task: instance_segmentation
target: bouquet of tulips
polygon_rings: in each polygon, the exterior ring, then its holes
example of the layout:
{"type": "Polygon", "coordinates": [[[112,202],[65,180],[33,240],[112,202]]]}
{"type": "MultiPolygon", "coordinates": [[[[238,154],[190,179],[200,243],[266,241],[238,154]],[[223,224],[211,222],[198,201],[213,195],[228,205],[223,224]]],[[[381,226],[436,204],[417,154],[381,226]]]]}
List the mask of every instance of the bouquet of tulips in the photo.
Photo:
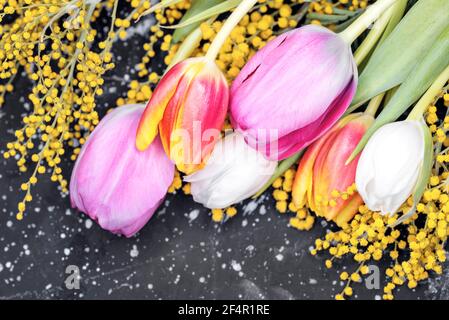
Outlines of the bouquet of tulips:
{"type": "MultiPolygon", "coordinates": [[[[214,220],[220,221],[236,214],[233,205],[251,197],[258,197],[272,185],[277,211],[295,213],[289,224],[301,230],[311,229],[316,216],[335,222],[339,229],[316,241],[312,254],[325,250],[333,257],[325,262],[329,269],[336,258],[351,255],[361,266],[351,275],[341,273],[340,278],[349,282],[337,299],[352,295],[350,283],[368,272],[365,263],[371,260],[380,260],[388,249],[395,265],[386,272],[392,280],[385,289],[384,299],[391,299],[393,287],[406,283],[412,288],[431,271],[439,272],[445,259],[444,248],[449,231],[449,197],[447,161],[449,117],[439,120],[442,114],[437,102],[441,97],[448,105],[449,55],[449,0],[378,0],[352,14],[345,24],[326,24],[326,4],[323,13],[310,13],[320,1],[305,4],[308,24],[298,27],[288,21],[294,7],[280,4],[278,25],[283,31],[276,35],[271,32],[257,51],[241,59],[230,54],[238,67],[223,70],[225,55],[235,40],[242,52],[246,51],[245,38],[239,39],[239,27],[251,30],[255,6],[266,6],[265,0],[217,1],[196,0],[185,12],[168,41],[176,48],[146,105],[130,100],[104,116],[80,148],[70,181],[70,197],[72,205],[88,215],[106,230],[129,237],[138,232],[154,214],[170,189],[182,187],[197,202],[211,209],[214,220]],[[225,20],[211,36],[209,30],[218,18],[225,20]],[[410,251],[410,256],[398,261],[398,249],[410,251]],[[210,41],[198,51],[204,39],[210,41]]],[[[141,15],[176,6],[180,1],[161,1],[156,9],[142,10],[141,15]]],[[[256,26],[264,32],[269,30],[260,18],[254,18],[256,26]]],[[[343,13],[340,3],[330,6],[331,12],[343,13]]]]}

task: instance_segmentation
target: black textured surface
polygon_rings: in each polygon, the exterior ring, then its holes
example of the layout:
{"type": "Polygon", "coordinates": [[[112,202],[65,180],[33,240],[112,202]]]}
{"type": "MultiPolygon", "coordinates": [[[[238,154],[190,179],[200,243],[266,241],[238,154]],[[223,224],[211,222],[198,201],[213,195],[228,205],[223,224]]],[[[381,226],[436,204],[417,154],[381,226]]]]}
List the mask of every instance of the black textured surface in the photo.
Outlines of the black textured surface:
{"type": "MultiPolygon", "coordinates": [[[[335,270],[327,270],[323,265],[327,256],[312,257],[308,252],[315,238],[326,234],[326,224],[319,220],[311,232],[300,232],[288,227],[288,216],[275,213],[273,200],[267,194],[257,202],[247,202],[240,206],[238,215],[220,226],[212,222],[206,209],[194,204],[191,198],[182,195],[168,196],[166,202],[138,235],[130,239],[116,236],[102,230],[84,215],[71,209],[68,197],[63,198],[48,177],[42,178],[34,192],[35,200],[29,208],[23,221],[15,221],[16,205],[23,196],[18,187],[27,177],[17,173],[14,160],[0,160],[0,299],[93,298],[132,299],[264,299],[328,299],[341,290],[342,285],[335,270]],[[81,275],[81,289],[69,291],[64,284],[66,267],[70,265],[79,266],[81,275]]],[[[102,110],[113,105],[124,88],[123,84],[134,77],[134,71],[128,67],[138,64],[146,28],[138,28],[125,44],[117,43],[115,54],[119,64],[113,74],[106,78],[105,94],[98,102],[102,110]]],[[[11,140],[13,131],[21,126],[20,119],[29,105],[25,98],[30,84],[24,77],[18,77],[16,93],[8,96],[5,107],[0,110],[0,154],[5,148],[6,142],[11,140]]],[[[425,298],[449,299],[449,274],[446,269],[444,275],[421,284],[416,290],[401,288],[395,297],[412,299],[425,298]]],[[[383,290],[367,290],[363,284],[355,284],[355,298],[375,299],[381,297],[383,290]]],[[[354,270],[356,266],[349,260],[335,264],[335,269],[354,270]]],[[[66,175],[70,172],[70,163],[66,175]]]]}

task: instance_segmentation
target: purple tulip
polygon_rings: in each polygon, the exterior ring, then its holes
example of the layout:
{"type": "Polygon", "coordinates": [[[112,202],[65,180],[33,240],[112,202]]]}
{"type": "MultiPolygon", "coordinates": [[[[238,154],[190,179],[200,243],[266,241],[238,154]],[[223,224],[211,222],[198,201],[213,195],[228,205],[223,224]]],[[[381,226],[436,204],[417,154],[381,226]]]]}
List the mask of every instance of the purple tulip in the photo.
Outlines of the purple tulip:
{"type": "Polygon", "coordinates": [[[269,42],[250,59],[234,82],[231,89],[231,119],[234,127],[244,134],[249,145],[257,149],[273,160],[282,160],[306,147],[330,129],[344,113],[353,98],[357,84],[357,70],[350,46],[337,34],[323,27],[309,25],[281,35],[269,42]]]}
{"type": "Polygon", "coordinates": [[[135,148],[135,137],[140,118],[145,108],[144,105],[121,106],[105,116],[93,132],[83,147],[73,170],[70,186],[70,191],[72,206],[77,208],[99,223],[101,227],[112,232],[130,237],[140,230],[148,221],[162,202],[174,177],[174,166],[165,153],[159,138],[155,139],[147,150],[140,152],[135,148]]]}

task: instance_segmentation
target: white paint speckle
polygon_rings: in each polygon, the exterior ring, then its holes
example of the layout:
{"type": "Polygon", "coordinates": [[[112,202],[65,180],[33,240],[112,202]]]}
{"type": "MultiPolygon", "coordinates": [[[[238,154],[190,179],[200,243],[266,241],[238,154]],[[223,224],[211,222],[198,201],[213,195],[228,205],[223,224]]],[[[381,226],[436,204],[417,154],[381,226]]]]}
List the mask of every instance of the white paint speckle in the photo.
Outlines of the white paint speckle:
{"type": "Polygon", "coordinates": [[[284,257],[282,254],[277,254],[276,256],[276,260],[281,261],[285,258],[284,257]]]}
{"type": "Polygon", "coordinates": [[[91,228],[93,224],[92,220],[88,219],[85,221],[85,225],[86,229],[90,229],[91,228]]]}
{"type": "Polygon", "coordinates": [[[23,247],[25,255],[30,255],[30,252],[29,247],[26,243],[24,246],[23,244],[23,247]]]}
{"type": "Polygon", "coordinates": [[[131,252],[130,250],[130,255],[133,259],[134,258],[138,257],[139,253],[138,249],[136,245],[133,245],[131,252]]]}
{"type": "Polygon", "coordinates": [[[253,212],[257,209],[258,205],[258,203],[257,202],[253,200],[246,204],[243,209],[244,213],[245,214],[249,214],[253,212]]]}
{"type": "Polygon", "coordinates": [[[188,218],[189,218],[189,222],[192,222],[193,221],[199,216],[200,210],[196,209],[194,210],[193,210],[189,213],[188,218]]]}
{"type": "Polygon", "coordinates": [[[238,272],[242,270],[241,264],[234,260],[231,261],[231,266],[233,269],[233,270],[238,272]]]}

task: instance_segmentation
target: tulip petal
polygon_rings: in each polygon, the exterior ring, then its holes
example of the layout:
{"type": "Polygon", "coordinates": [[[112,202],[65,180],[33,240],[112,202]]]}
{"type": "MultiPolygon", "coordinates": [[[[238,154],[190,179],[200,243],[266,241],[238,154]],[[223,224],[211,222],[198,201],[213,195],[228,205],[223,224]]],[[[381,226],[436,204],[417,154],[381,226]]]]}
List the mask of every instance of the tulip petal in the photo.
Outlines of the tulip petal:
{"type": "Polygon", "coordinates": [[[334,219],[335,223],[339,226],[341,227],[346,223],[350,221],[357,213],[359,209],[360,206],[363,205],[363,200],[359,194],[355,194],[345,202],[345,205],[334,219]]]}
{"type": "Polygon", "coordinates": [[[270,178],[277,166],[277,162],[267,160],[253,149],[246,145],[243,136],[237,133],[234,133],[227,136],[218,142],[204,168],[184,178],[185,181],[191,183],[191,192],[195,201],[198,202],[211,209],[220,208],[224,208],[241,201],[255,194],[270,178]]]}
{"type": "Polygon", "coordinates": [[[314,122],[304,127],[294,131],[285,136],[281,137],[278,142],[278,150],[277,154],[268,154],[267,156],[271,159],[284,159],[290,156],[299,150],[306,147],[319,138],[333,126],[344,113],[349,105],[357,87],[357,79],[353,79],[340,95],[331,105],[327,111],[318,119],[314,122]]]}
{"type": "MultiPolygon", "coordinates": [[[[180,171],[189,174],[203,167],[203,162],[210,154],[216,142],[220,136],[222,127],[227,113],[229,95],[226,80],[221,72],[215,64],[210,62],[206,61],[207,65],[203,66],[198,72],[190,84],[188,91],[182,106],[179,110],[172,132],[181,129],[180,139],[172,139],[170,147],[172,157],[180,171]],[[177,154],[172,151],[176,149],[180,150],[177,154]]],[[[164,125],[165,121],[161,123],[161,129],[164,125]]]]}
{"type": "Polygon", "coordinates": [[[216,64],[204,58],[192,58],[185,60],[188,64],[178,82],[176,89],[167,104],[159,124],[159,130],[163,146],[166,152],[175,163],[180,171],[189,174],[201,168],[204,160],[212,151],[214,145],[220,134],[227,112],[229,94],[226,80],[216,64]]]}
{"type": "Polygon", "coordinates": [[[312,187],[312,178],[313,166],[315,158],[319,150],[318,145],[314,145],[308,149],[300,161],[298,167],[292,190],[292,198],[294,203],[297,208],[303,208],[307,203],[307,196],[310,191],[312,187]]]}
{"type": "Polygon", "coordinates": [[[238,122],[243,124],[242,129],[251,128],[278,129],[282,123],[280,135],[283,135],[317,120],[351,79],[353,73],[350,49],[340,38],[326,28],[315,26],[305,26],[305,27],[285,33],[279,39],[269,43],[252,58],[247,71],[240,75],[232,87],[232,114],[238,116],[238,122]],[[239,104],[250,105],[254,104],[253,108],[235,110],[239,104]],[[298,99],[300,99],[302,113],[300,117],[295,116],[298,111],[298,99]],[[315,94],[318,88],[325,88],[327,94],[315,94]],[[295,94],[286,94],[273,96],[273,92],[290,92],[295,94]],[[310,72],[310,66],[314,64],[314,71],[310,72]],[[270,117],[266,117],[265,111],[269,112],[270,117]],[[325,74],[334,75],[326,78],[325,74]],[[287,118],[289,114],[294,117],[287,118]]]}
{"type": "Polygon", "coordinates": [[[299,163],[295,178],[292,189],[292,198],[294,203],[297,208],[302,208],[308,203],[312,210],[315,210],[315,205],[313,199],[311,199],[313,184],[313,170],[315,163],[317,157],[322,147],[325,143],[327,138],[333,134],[334,130],[332,130],[325,134],[325,136],[317,141],[307,149],[304,155],[301,159],[299,163]]]}
{"type": "Polygon", "coordinates": [[[188,64],[184,61],[177,64],[167,72],[160,81],[153,93],[140,120],[136,136],[136,146],[140,151],[144,151],[150,145],[157,135],[158,131],[158,126],[163,116],[168,103],[169,103],[176,91],[182,75],[188,66],[188,64]]]}
{"type": "MultiPolygon", "coordinates": [[[[323,197],[331,194],[333,190],[344,192],[355,182],[355,178],[358,158],[349,164],[345,164],[347,158],[352,152],[368,128],[374,120],[373,116],[365,115],[356,115],[353,119],[347,122],[336,134],[332,139],[328,139],[328,143],[322,147],[322,151],[316,161],[314,180],[321,182],[320,186],[313,190],[323,197]]],[[[347,204],[347,201],[340,199],[336,199],[336,205],[333,207],[327,207],[324,211],[324,216],[329,220],[333,220],[347,204]]]]}
{"type": "Polygon", "coordinates": [[[403,204],[414,189],[421,169],[424,155],[424,141],[419,122],[407,120],[388,124],[380,128],[376,132],[370,139],[364,149],[358,163],[356,177],[356,184],[359,192],[369,209],[373,211],[380,211],[384,214],[393,214],[403,204]]]}
{"type": "Polygon", "coordinates": [[[234,126],[246,135],[248,143],[254,148],[266,153],[271,160],[282,160],[308,145],[333,125],[347,108],[354,94],[357,81],[357,71],[350,48],[339,36],[323,27],[307,26],[287,33],[270,42],[251,59],[234,82],[231,89],[231,120],[234,126]],[[277,152],[268,152],[266,146],[279,139],[277,152]],[[271,130],[277,130],[277,136],[267,140],[266,134],[271,130]],[[258,130],[265,130],[261,137],[258,130]]]}
{"type": "Polygon", "coordinates": [[[128,237],[134,234],[146,224],[162,201],[173,179],[174,173],[174,166],[165,154],[158,137],[143,153],[137,150],[135,144],[135,138],[139,120],[144,110],[144,105],[132,105],[118,108],[111,112],[104,118],[93,132],[82,149],[73,171],[70,186],[70,191],[72,205],[89,215],[93,220],[98,221],[101,227],[112,232],[123,234],[128,237]]]}
{"type": "Polygon", "coordinates": [[[309,146],[304,155],[300,160],[294,181],[292,191],[292,195],[293,201],[296,207],[301,208],[308,202],[311,209],[315,211],[316,209],[315,201],[312,196],[312,184],[314,179],[313,175],[316,158],[323,149],[323,145],[329,140],[333,140],[335,133],[352,120],[360,116],[360,114],[351,114],[341,119],[332,129],[327,132],[319,139],[309,146]]]}
{"type": "MultiPolygon", "coordinates": [[[[184,132],[180,131],[176,132],[176,124],[182,113],[185,106],[185,100],[189,93],[190,87],[199,71],[199,66],[195,64],[189,64],[184,73],[179,80],[176,88],[164,111],[163,117],[159,123],[159,131],[162,143],[166,153],[174,161],[178,156],[178,150],[172,150],[171,146],[172,146],[171,140],[184,136],[184,132]]],[[[188,135],[187,138],[191,138],[188,135]]],[[[180,149],[181,152],[184,149],[180,149]]]]}

